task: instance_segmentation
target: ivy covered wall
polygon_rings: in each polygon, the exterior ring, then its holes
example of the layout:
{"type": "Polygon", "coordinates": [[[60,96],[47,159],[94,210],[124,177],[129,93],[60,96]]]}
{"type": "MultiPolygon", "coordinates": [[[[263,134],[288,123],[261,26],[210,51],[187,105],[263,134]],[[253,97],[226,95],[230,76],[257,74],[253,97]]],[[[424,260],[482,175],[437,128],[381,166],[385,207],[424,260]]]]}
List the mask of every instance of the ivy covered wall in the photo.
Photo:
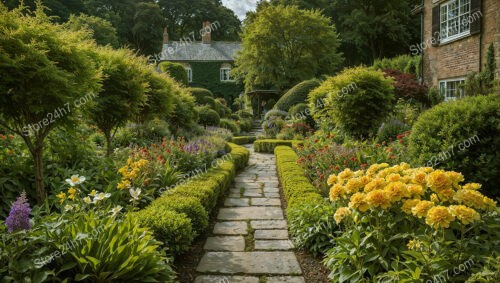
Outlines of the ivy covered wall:
{"type": "Polygon", "coordinates": [[[188,62],[192,70],[192,78],[193,82],[189,84],[192,87],[200,87],[208,89],[213,92],[216,97],[223,97],[227,101],[229,106],[231,106],[234,99],[238,97],[244,90],[243,85],[235,82],[221,82],[220,77],[220,69],[224,62],[188,62]]]}

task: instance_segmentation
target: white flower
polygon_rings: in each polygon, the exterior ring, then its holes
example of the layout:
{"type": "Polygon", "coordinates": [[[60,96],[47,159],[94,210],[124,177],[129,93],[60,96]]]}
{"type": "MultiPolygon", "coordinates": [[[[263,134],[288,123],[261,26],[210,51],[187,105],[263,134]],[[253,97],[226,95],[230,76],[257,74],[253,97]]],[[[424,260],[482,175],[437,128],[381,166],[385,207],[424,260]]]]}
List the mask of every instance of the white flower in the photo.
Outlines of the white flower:
{"type": "Polygon", "coordinates": [[[122,207],[118,205],[119,206],[113,207],[115,208],[111,209],[110,214],[111,212],[113,217],[117,214],[122,210],[122,207]]]}
{"type": "Polygon", "coordinates": [[[93,203],[96,203],[110,197],[112,195],[109,193],[100,193],[96,194],[94,198],[93,203]]]}
{"type": "Polygon", "coordinates": [[[69,179],[64,180],[72,187],[82,183],[87,179],[83,176],[80,177],[79,175],[74,175],[69,179]]]}
{"type": "Polygon", "coordinates": [[[129,192],[132,198],[130,201],[139,200],[139,195],[141,194],[141,190],[142,189],[138,188],[135,190],[131,188],[130,190],[129,188],[129,192]]]}
{"type": "Polygon", "coordinates": [[[86,204],[91,204],[92,202],[90,198],[91,197],[84,197],[83,200],[86,204]]]}
{"type": "Polygon", "coordinates": [[[68,204],[68,205],[65,206],[64,209],[66,212],[71,211],[73,208],[73,206],[68,204]]]}

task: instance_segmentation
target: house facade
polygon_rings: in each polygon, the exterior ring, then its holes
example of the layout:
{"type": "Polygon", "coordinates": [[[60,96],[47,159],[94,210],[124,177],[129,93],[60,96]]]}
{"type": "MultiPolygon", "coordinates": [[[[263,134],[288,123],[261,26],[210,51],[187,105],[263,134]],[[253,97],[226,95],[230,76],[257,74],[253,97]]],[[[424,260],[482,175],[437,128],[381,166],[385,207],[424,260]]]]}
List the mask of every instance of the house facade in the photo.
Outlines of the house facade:
{"type": "Polygon", "coordinates": [[[206,21],[199,33],[202,39],[201,41],[195,41],[195,33],[183,38],[179,41],[169,41],[168,29],[165,27],[163,38],[163,47],[159,57],[159,61],[168,61],[182,64],[187,72],[190,86],[206,88],[213,92],[216,97],[223,97],[226,101],[230,103],[243,92],[243,85],[234,81],[230,74],[230,72],[234,65],[235,55],[241,48],[241,42],[224,42],[211,40],[211,31],[218,28],[218,22],[213,23],[206,21]]]}
{"type": "Polygon", "coordinates": [[[416,12],[422,16],[422,44],[411,48],[415,54],[421,53],[422,59],[422,74],[424,83],[429,86],[437,86],[441,92],[445,94],[445,99],[453,99],[465,95],[460,85],[464,83],[468,73],[482,71],[487,59],[488,48],[493,44],[496,61],[496,78],[500,78],[500,0],[424,0],[423,4],[416,12]]]}

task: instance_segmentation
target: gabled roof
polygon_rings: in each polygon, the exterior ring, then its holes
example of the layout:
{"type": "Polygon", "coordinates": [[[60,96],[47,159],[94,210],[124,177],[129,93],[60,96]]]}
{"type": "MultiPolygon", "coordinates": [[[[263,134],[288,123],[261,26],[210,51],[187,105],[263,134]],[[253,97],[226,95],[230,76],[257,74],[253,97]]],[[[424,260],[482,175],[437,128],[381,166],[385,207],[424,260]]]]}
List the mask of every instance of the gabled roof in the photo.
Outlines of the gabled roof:
{"type": "Polygon", "coordinates": [[[161,56],[160,55],[161,60],[170,61],[234,61],[235,53],[241,49],[241,42],[220,42],[214,41],[210,43],[194,42],[172,42],[163,45],[161,56]]]}

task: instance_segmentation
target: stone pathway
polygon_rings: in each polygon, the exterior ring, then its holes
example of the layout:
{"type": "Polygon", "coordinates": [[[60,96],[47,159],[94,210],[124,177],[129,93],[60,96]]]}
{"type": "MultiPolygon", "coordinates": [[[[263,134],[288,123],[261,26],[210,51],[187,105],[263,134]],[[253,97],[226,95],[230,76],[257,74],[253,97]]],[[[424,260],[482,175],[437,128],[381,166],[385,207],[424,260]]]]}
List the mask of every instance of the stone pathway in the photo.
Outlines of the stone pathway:
{"type": "Polygon", "coordinates": [[[294,247],[289,238],[286,222],[281,204],[278,179],[277,175],[274,155],[255,153],[249,145],[248,147],[251,152],[249,166],[237,175],[228,196],[225,201],[224,207],[220,209],[213,232],[214,236],[208,238],[204,246],[205,252],[197,268],[197,272],[203,274],[196,278],[195,283],[234,283],[238,282],[259,283],[305,283],[300,266],[293,251],[294,247]]]}

